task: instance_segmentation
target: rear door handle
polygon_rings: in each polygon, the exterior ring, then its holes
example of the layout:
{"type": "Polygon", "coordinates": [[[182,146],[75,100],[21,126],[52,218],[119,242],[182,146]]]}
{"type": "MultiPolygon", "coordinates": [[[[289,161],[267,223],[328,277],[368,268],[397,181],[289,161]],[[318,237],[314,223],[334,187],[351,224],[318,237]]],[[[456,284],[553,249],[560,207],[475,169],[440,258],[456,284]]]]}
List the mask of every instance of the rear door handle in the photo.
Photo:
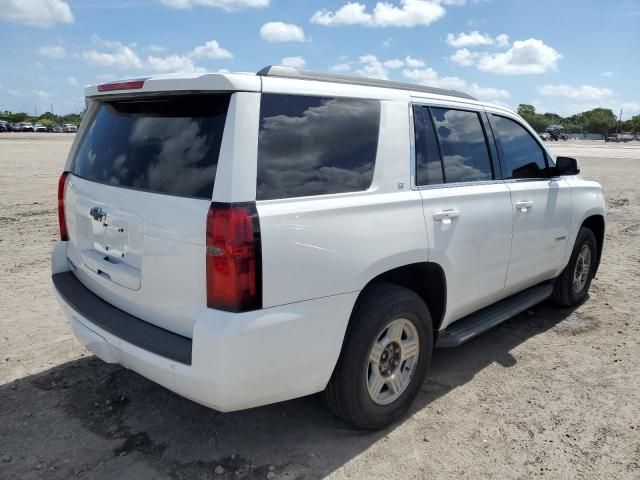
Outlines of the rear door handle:
{"type": "Polygon", "coordinates": [[[531,209],[534,203],[533,201],[521,201],[516,203],[516,209],[521,210],[521,211],[526,213],[529,209],[531,209]]]}
{"type": "Polygon", "coordinates": [[[456,209],[449,209],[445,210],[438,211],[433,214],[434,221],[440,221],[444,224],[451,224],[452,220],[460,216],[460,211],[456,209]]]}

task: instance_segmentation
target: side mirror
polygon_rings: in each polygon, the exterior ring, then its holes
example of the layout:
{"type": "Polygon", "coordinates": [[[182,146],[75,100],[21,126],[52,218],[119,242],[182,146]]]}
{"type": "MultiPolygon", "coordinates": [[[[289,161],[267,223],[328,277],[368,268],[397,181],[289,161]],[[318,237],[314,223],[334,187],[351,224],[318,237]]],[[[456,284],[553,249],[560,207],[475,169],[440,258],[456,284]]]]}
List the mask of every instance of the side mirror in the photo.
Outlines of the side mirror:
{"type": "Polygon", "coordinates": [[[552,173],[556,176],[566,176],[577,175],[581,172],[578,163],[578,161],[574,158],[560,156],[556,158],[556,162],[555,166],[552,170],[552,173]]]}

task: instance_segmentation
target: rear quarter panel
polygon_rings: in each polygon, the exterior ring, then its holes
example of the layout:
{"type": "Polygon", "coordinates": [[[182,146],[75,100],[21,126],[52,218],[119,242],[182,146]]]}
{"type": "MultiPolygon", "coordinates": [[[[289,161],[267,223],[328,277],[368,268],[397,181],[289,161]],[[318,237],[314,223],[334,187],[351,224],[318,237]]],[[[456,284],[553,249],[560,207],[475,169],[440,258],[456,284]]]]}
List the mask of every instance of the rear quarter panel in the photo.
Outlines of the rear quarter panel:
{"type": "MultiPolygon", "coordinates": [[[[398,101],[390,100],[382,101],[380,132],[376,164],[372,186],[364,192],[264,201],[257,202],[262,234],[263,264],[263,302],[266,307],[360,290],[374,277],[395,267],[428,260],[427,238],[419,191],[410,190],[410,145],[408,99],[398,101]]],[[[363,95],[361,88],[358,97],[363,95]]]]}

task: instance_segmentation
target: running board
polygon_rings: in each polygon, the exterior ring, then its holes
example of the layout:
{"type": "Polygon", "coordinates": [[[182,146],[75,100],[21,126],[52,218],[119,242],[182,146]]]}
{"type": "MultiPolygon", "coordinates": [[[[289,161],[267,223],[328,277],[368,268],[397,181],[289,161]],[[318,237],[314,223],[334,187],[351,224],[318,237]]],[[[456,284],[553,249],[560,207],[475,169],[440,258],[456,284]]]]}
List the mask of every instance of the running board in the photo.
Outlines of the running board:
{"type": "Polygon", "coordinates": [[[458,346],[484,332],[524,311],[550,297],[554,288],[552,283],[546,282],[530,288],[507,298],[458,320],[453,323],[440,333],[436,346],[438,348],[449,348],[458,346]]]}

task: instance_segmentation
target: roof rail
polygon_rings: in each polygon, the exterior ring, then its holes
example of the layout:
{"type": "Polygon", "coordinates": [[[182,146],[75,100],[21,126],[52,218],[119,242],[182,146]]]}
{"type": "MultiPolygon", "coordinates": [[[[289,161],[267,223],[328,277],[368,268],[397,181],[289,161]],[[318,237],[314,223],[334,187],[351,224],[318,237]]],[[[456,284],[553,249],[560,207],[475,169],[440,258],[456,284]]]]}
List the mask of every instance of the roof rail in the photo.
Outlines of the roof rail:
{"type": "Polygon", "coordinates": [[[307,71],[291,67],[277,66],[267,66],[256,73],[260,76],[265,76],[330,82],[395,89],[409,90],[441,95],[457,97],[472,100],[477,100],[477,99],[465,93],[459,91],[399,82],[362,77],[343,75],[337,75],[328,73],[307,71]]]}

